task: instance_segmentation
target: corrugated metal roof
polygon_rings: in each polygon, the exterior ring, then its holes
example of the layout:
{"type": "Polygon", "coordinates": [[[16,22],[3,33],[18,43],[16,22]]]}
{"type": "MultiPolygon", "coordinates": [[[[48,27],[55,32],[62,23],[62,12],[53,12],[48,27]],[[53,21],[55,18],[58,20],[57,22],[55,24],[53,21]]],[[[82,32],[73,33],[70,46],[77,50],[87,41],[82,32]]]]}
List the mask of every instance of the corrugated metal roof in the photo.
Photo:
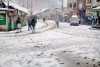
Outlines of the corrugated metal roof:
{"type": "MultiPolygon", "coordinates": [[[[31,13],[28,11],[29,10],[25,8],[18,5],[11,2],[9,2],[9,6],[15,7],[14,8],[26,13],[31,13]]],[[[8,6],[8,2],[4,2],[5,5],[8,6]]]]}

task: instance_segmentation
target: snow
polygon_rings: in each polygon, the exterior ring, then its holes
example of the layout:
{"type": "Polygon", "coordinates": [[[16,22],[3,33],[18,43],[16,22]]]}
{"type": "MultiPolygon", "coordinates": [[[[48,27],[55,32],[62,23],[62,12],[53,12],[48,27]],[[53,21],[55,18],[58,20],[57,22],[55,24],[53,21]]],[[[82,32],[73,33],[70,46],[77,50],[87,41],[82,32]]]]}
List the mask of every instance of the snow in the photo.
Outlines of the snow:
{"type": "Polygon", "coordinates": [[[79,17],[76,15],[72,15],[72,17],[79,17]]]}
{"type": "Polygon", "coordinates": [[[40,11],[34,12],[34,16],[35,15],[37,14],[45,11],[49,9],[43,9],[40,11]]]}
{"type": "Polygon", "coordinates": [[[4,32],[0,32],[0,67],[95,67],[92,65],[96,65],[98,67],[100,60],[100,30],[95,29],[91,28],[91,26],[82,25],[78,26],[70,26],[70,24],[66,23],[60,23],[60,28],[56,28],[54,21],[48,20],[50,21],[42,22],[42,20],[39,20],[36,26],[36,32],[35,34],[31,34],[32,31],[27,31],[27,26],[22,28],[22,33],[20,33],[16,34],[16,31],[4,32]]]}
{"type": "MultiPolygon", "coordinates": [[[[11,2],[9,2],[9,7],[10,6],[14,7],[14,8],[24,12],[27,13],[31,13],[28,11],[29,10],[25,8],[18,5],[11,2]]],[[[8,2],[4,2],[7,7],[8,3],[8,2]]]]}
{"type": "Polygon", "coordinates": [[[100,7],[100,6],[97,7],[92,9],[94,9],[94,10],[98,9],[99,11],[100,7]]]}
{"type": "Polygon", "coordinates": [[[0,10],[9,10],[14,11],[14,9],[2,8],[0,8],[0,10]]]}

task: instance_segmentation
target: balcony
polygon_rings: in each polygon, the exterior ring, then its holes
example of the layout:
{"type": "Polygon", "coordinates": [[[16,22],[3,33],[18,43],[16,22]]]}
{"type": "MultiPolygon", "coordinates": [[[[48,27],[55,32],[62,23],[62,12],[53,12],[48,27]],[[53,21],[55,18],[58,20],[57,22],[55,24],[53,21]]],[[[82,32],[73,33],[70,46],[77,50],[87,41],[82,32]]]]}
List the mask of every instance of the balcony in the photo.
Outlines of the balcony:
{"type": "Polygon", "coordinates": [[[91,3],[87,3],[89,4],[86,4],[86,6],[91,6],[91,3]]]}

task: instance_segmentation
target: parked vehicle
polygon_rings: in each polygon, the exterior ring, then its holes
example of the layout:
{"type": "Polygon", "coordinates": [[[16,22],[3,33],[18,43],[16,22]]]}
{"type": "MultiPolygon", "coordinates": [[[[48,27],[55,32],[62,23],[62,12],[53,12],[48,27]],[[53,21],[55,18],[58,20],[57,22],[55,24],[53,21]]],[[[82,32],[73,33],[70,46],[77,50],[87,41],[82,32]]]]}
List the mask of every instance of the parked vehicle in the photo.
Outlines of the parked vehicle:
{"type": "Polygon", "coordinates": [[[75,26],[79,26],[79,19],[77,15],[72,15],[71,19],[70,20],[70,25],[75,26]]]}

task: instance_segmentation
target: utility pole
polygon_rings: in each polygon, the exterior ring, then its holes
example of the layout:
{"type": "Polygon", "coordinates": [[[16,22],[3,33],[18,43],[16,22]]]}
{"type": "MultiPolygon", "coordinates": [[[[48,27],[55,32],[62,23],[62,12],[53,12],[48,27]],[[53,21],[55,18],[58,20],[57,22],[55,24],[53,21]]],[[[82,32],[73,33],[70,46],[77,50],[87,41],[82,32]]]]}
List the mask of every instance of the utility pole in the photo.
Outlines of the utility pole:
{"type": "Polygon", "coordinates": [[[63,0],[62,1],[60,0],[59,0],[61,3],[62,15],[62,21],[63,23],[63,0]]]}
{"type": "Polygon", "coordinates": [[[62,1],[62,22],[64,22],[63,15],[63,0],[62,1]]]}
{"type": "Polygon", "coordinates": [[[28,8],[28,0],[27,1],[27,10],[28,8]]]}
{"type": "Polygon", "coordinates": [[[7,6],[9,10],[9,0],[8,1],[8,5],[7,6]]]}
{"type": "Polygon", "coordinates": [[[25,5],[23,4],[25,4],[24,0],[22,0],[23,2],[22,6],[25,7],[25,5]]]}
{"type": "Polygon", "coordinates": [[[31,1],[30,5],[31,9],[31,16],[32,14],[33,4],[32,0],[31,1]]]}
{"type": "Polygon", "coordinates": [[[92,25],[92,27],[94,22],[93,19],[94,21],[93,12],[92,14],[93,10],[93,0],[91,0],[91,13],[92,25]]]}

